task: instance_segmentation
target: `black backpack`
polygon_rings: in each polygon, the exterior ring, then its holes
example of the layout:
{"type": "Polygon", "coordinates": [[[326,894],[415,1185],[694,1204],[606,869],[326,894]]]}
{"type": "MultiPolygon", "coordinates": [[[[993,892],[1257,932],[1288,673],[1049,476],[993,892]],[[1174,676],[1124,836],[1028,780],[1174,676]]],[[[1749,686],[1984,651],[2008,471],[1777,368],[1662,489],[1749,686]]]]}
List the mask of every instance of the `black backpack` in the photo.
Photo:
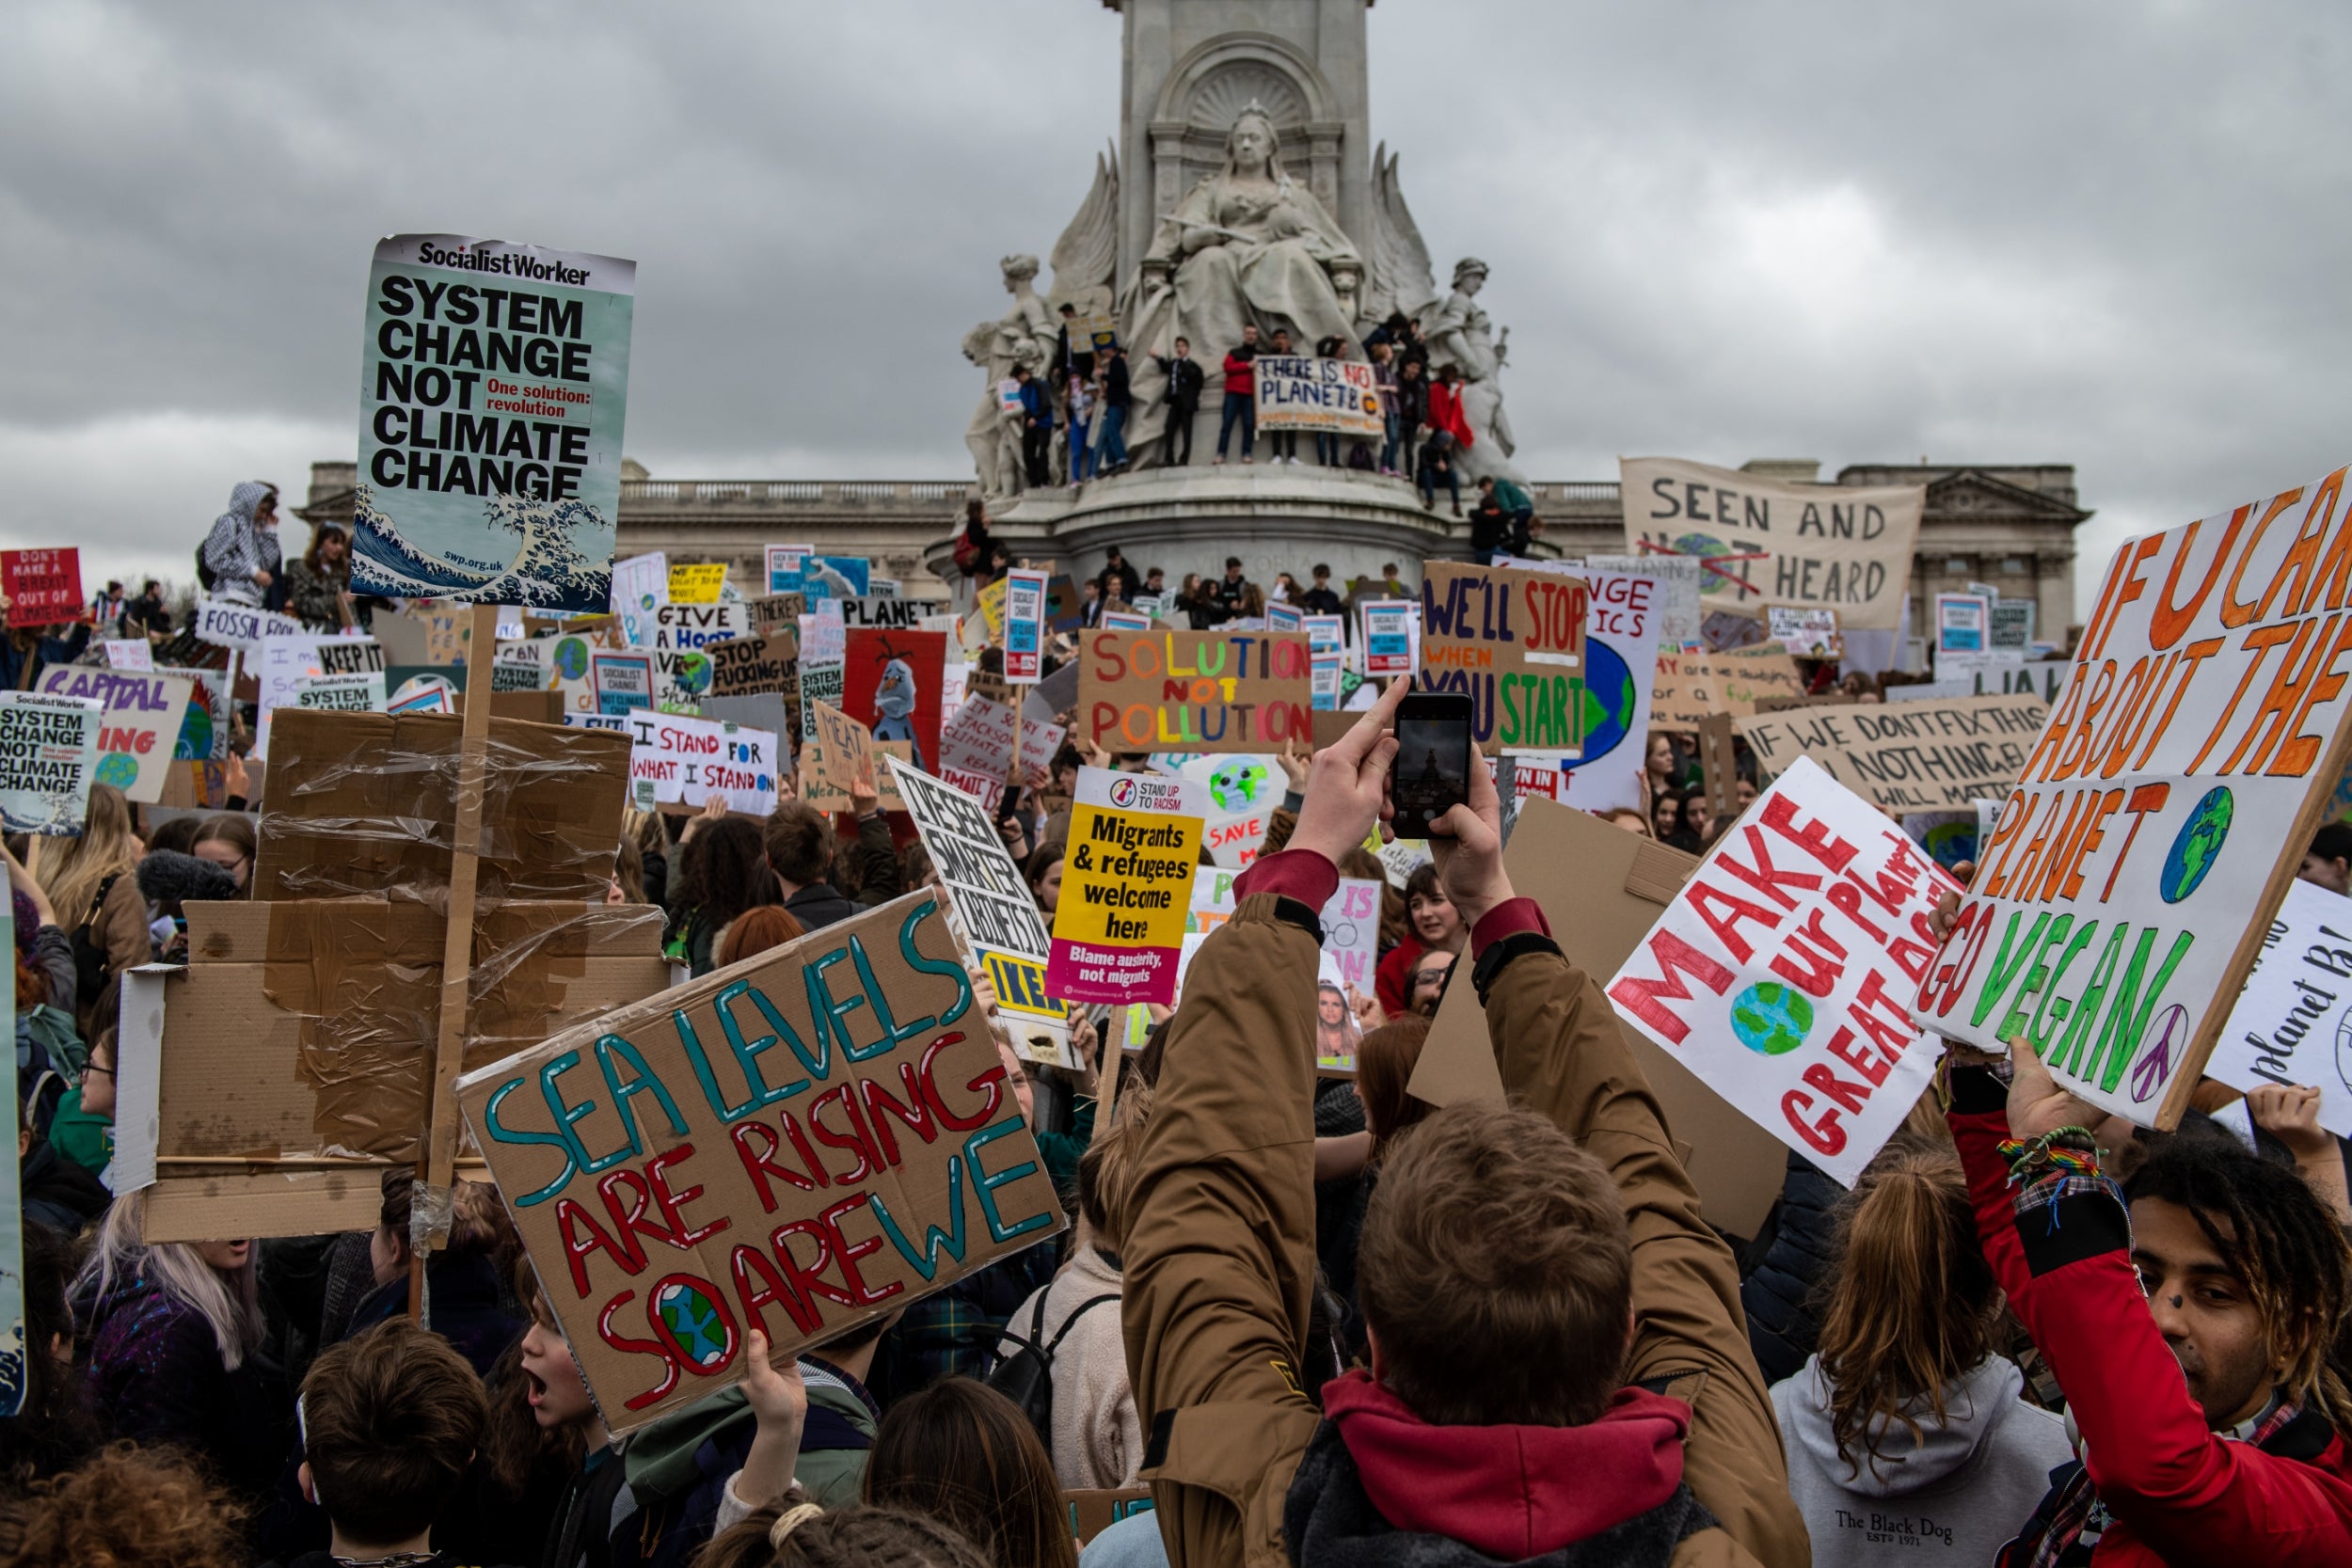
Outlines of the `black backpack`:
{"type": "Polygon", "coordinates": [[[70,936],[77,974],[77,1000],[80,1006],[87,1007],[98,1000],[109,977],[107,948],[103,939],[94,939],[93,928],[115,884],[123,873],[116,873],[103,879],[96,890],[88,912],[70,936]]]}
{"type": "Polygon", "coordinates": [[[1021,1410],[1051,1450],[1053,1401],[1052,1366],[1056,1353],[1079,1318],[1098,1306],[1120,1301],[1119,1294],[1099,1294],[1077,1305],[1049,1342],[1043,1341],[1043,1318],[1048,1291],[1040,1291],[1026,1337],[1008,1329],[1001,1335],[1019,1348],[1001,1360],[986,1378],[987,1385],[1008,1398],[1021,1410]]]}
{"type": "Polygon", "coordinates": [[[200,586],[209,593],[215,585],[216,574],[206,559],[205,544],[199,544],[195,550],[196,572],[200,586]]]}

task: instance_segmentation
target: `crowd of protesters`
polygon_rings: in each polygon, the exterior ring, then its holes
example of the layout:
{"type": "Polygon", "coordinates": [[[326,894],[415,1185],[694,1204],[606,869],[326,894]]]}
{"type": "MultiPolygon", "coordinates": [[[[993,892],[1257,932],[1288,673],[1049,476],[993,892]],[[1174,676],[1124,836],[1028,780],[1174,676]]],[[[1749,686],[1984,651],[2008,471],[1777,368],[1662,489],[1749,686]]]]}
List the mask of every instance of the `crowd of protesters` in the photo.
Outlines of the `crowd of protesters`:
{"type": "MultiPolygon", "coordinates": [[[[458,1182],[448,1246],[417,1265],[410,1175],[387,1172],[372,1229],[305,1237],[147,1243],[139,1192],[116,1190],[119,975],[186,957],[185,904],[250,896],[257,841],[241,774],[222,814],[144,811],[98,784],[80,836],[4,849],[14,911],[24,1348],[18,1415],[0,1419],[0,1561],[373,1568],[853,1565],[1415,1564],[2339,1563],[2352,1561],[2352,1212],[2343,1143],[2318,1126],[2316,1089],[2200,1087],[2178,1132],[2141,1131],[2070,1100],[2035,1058],[1947,1050],[1936,1084],[1850,1193],[1796,1154],[1756,1235],[1713,1227],[1612,1009],[1502,867],[1503,812],[1486,767],[1401,881],[1376,858],[1399,682],[1334,746],[1280,758],[1286,788],[1258,855],[1140,1052],[1111,1049],[1103,1009],[1073,1009],[1073,1068],[1029,1060],[975,972],[1002,1069],[1072,1217],[1069,1230],[776,1365],[755,1335],[742,1382],[616,1440],[605,1424],[494,1187],[458,1182]],[[1481,1007],[1507,1100],[1432,1106],[1408,1091],[1434,1017],[1451,990],[1481,1007]],[[1370,990],[1317,983],[1319,919],[1343,876],[1383,884],[1370,990]],[[1067,1493],[1148,1487],[1153,1502],[1076,1548],[1067,1493]],[[412,1275],[432,1305],[422,1327],[409,1321],[412,1275]]],[[[864,780],[838,815],[785,796],[771,816],[628,815],[607,898],[660,907],[673,959],[707,974],[940,880],[864,780]]],[[[276,551],[267,486],[242,487],[206,546],[215,587],[239,581],[312,625],[351,625],[347,552],[324,531],[294,567],[276,551]]],[[[1753,758],[1710,782],[1675,736],[1645,750],[1641,805],[1605,815],[1626,831],[1701,853],[1756,799],[1753,758]]],[[[1204,627],[1261,618],[1269,600],[1325,614],[1349,609],[1323,565],[1260,588],[1240,563],[1178,584],[1111,551],[1090,603],[1158,594],[1204,627]]],[[[999,834],[1050,925],[1080,768],[1112,760],[1068,745],[993,808],[999,834]]],[[[2328,824],[2309,844],[2304,879],[2352,895],[2352,825],[2328,824]]],[[[112,583],[92,609],[101,627],[168,641],[174,623],[112,583]]],[[[72,659],[42,627],[18,659],[72,659]]],[[[1393,565],[1361,594],[1409,597],[1393,565]]]]}

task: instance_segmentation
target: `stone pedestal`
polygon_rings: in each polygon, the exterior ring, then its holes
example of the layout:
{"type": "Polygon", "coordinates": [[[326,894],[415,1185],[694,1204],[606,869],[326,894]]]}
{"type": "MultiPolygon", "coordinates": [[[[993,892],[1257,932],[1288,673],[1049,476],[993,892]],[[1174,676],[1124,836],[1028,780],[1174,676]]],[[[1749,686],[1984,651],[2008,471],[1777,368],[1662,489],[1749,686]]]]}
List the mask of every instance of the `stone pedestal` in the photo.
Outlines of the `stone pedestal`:
{"type": "MultiPolygon", "coordinates": [[[[1378,578],[1383,564],[1395,563],[1407,582],[1417,582],[1423,559],[1468,556],[1467,522],[1453,518],[1442,491],[1435,512],[1423,511],[1416,489],[1403,481],[1340,468],[1266,463],[1262,437],[1259,463],[1151,469],[1090,482],[1077,489],[1033,492],[994,515],[992,527],[1021,556],[1056,559],[1060,569],[1083,578],[1101,571],[1106,548],[1116,545],[1138,573],[1160,565],[1172,593],[1189,572],[1218,578],[1228,555],[1241,558],[1249,580],[1270,588],[1278,572],[1289,571],[1304,588],[1315,563],[1329,565],[1336,590],[1359,577],[1378,578]]],[[[935,570],[948,566],[950,548],[943,542],[927,558],[935,570]]]]}

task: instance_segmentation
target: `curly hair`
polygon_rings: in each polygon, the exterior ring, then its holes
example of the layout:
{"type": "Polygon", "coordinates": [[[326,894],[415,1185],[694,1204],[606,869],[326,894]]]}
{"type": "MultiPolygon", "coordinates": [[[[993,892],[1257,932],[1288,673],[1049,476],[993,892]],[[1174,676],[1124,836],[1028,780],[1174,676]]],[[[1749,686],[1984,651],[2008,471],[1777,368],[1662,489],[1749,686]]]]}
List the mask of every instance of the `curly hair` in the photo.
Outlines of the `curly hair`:
{"type": "Polygon", "coordinates": [[[103,1449],[77,1468],[0,1501],[0,1568],[42,1568],[70,1562],[80,1568],[244,1568],[250,1560],[240,1533],[244,1510],[207,1483],[191,1463],[169,1450],[152,1450],[121,1442],[103,1449]]]}

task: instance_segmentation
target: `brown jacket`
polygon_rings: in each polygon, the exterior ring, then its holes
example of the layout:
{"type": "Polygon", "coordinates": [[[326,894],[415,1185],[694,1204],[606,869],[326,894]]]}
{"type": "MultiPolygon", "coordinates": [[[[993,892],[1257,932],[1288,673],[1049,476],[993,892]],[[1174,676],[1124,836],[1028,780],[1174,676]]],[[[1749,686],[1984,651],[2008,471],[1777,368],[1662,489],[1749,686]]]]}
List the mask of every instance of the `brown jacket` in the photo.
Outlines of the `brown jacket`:
{"type": "MultiPolygon", "coordinates": [[[[1320,1415],[1297,1383],[1314,1268],[1312,1126],[1315,942],[1302,927],[1279,917],[1273,894],[1253,894],[1198,953],[1168,1037],[1140,1164],[1124,1270],[1123,1331],[1136,1406],[1147,1430],[1147,1480],[1173,1568],[1287,1563],[1281,1528],[1284,1498],[1320,1415]]],[[[1626,1202],[1633,1238],[1635,1333],[1627,1381],[1668,1380],[1664,1390],[1693,1407],[1684,1473],[1693,1494],[1724,1525],[1683,1542],[1676,1564],[1807,1564],[1810,1542],[1788,1490],[1782,1448],[1764,1384],[1746,1343],[1732,1257],[1699,1217],[1698,1197],[1673,1154],[1660,1114],[1597,987],[1553,951],[1519,953],[1494,978],[1486,1002],[1503,1081],[1511,1095],[1550,1117],[1613,1172],[1626,1202]]]]}

